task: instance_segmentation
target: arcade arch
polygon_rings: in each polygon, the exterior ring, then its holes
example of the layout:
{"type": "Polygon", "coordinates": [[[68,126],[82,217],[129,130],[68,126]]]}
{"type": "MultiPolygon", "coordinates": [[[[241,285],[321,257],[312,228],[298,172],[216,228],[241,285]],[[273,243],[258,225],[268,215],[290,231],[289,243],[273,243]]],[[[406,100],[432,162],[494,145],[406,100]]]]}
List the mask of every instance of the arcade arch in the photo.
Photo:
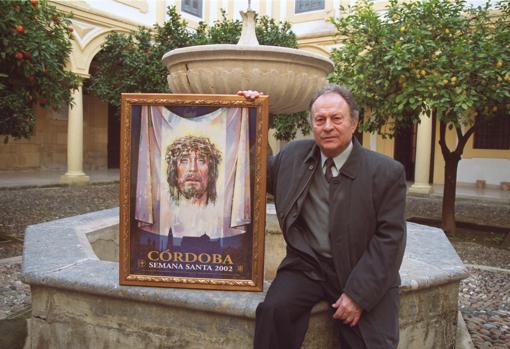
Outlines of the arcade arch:
{"type": "MultiPolygon", "coordinates": [[[[62,182],[70,183],[81,182],[89,182],[89,177],[84,173],[84,168],[95,169],[118,168],[120,123],[114,116],[110,115],[108,104],[100,100],[95,96],[83,93],[83,84],[73,93],[74,104],[69,106],[67,138],[67,171],[61,178],[62,182]]],[[[103,28],[82,22],[73,22],[74,30],[73,48],[69,61],[69,69],[81,76],[84,80],[89,79],[92,73],[91,67],[96,56],[100,51],[108,35],[113,31],[129,33],[126,29],[118,27],[103,28]]]]}

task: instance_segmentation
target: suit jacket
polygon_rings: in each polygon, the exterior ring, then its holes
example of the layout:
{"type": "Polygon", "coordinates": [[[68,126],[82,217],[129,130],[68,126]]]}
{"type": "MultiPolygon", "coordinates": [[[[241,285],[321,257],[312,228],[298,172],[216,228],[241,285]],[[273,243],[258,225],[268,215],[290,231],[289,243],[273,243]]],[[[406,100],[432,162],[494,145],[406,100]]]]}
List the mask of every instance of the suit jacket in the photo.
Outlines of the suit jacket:
{"type": "MultiPolygon", "coordinates": [[[[404,168],[400,163],[381,154],[364,149],[354,137],[352,152],[337,176],[330,182],[330,194],[329,230],[333,261],[342,291],[358,303],[364,309],[358,325],[368,348],[393,348],[398,344],[399,292],[398,287],[400,283],[399,270],[404,252],[406,236],[406,226],[404,217],[406,188],[404,168]]],[[[268,166],[268,191],[274,195],[277,215],[287,246],[287,254],[279,268],[296,268],[305,271],[310,277],[321,279],[320,267],[315,253],[306,242],[297,222],[315,170],[320,166],[320,150],[313,140],[302,140],[289,143],[275,156],[270,158],[268,166]]]]}

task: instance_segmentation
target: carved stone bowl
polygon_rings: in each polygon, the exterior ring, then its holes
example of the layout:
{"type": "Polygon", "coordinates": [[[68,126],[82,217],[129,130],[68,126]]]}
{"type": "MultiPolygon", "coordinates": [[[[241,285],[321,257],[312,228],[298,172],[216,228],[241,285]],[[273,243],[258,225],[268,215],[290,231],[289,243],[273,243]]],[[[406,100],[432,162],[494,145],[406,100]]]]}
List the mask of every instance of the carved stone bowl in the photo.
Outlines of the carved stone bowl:
{"type": "Polygon", "coordinates": [[[330,60],[319,55],[301,50],[274,46],[263,46],[233,45],[213,45],[195,46],[173,50],[163,55],[163,61],[169,70],[168,81],[171,91],[175,93],[217,94],[234,94],[239,90],[258,90],[269,96],[271,114],[284,113],[292,113],[307,110],[309,101],[316,90],[327,82],[325,77],[333,71],[333,64],[330,60]]]}

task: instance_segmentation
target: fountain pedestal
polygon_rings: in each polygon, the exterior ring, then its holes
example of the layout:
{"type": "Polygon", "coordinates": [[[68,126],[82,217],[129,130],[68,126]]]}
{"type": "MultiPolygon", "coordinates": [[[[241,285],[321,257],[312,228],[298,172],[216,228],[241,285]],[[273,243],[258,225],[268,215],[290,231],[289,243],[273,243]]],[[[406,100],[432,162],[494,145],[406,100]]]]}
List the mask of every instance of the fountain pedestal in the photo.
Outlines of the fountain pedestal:
{"type": "MultiPolygon", "coordinates": [[[[25,236],[22,277],[32,287],[32,315],[29,322],[28,348],[50,347],[77,348],[251,348],[254,330],[255,310],[259,302],[263,300],[265,292],[234,292],[119,286],[117,257],[118,240],[118,209],[111,209],[35,225],[28,227],[25,236]]],[[[409,223],[407,248],[401,271],[400,348],[420,349],[453,347],[456,333],[458,285],[460,280],[467,276],[466,269],[440,229],[409,223]]],[[[325,302],[314,307],[303,348],[339,348],[325,302]]],[[[276,224],[276,217],[268,213],[267,223],[266,248],[267,263],[265,268],[266,276],[274,275],[278,255],[282,255],[283,239],[276,224]]],[[[270,283],[266,282],[265,291],[270,283]]]]}

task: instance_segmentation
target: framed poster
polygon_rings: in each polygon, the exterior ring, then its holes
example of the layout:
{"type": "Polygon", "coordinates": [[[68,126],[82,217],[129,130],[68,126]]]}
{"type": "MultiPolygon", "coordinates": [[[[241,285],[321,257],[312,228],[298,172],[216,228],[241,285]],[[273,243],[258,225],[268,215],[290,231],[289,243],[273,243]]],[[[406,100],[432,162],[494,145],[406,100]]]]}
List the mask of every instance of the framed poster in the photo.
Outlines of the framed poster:
{"type": "Polygon", "coordinates": [[[263,286],[268,108],[268,97],[262,97],[250,102],[243,97],[228,95],[127,94],[123,94],[121,112],[120,213],[119,236],[119,257],[120,285],[129,285],[253,291],[261,291],[263,286]]]}

